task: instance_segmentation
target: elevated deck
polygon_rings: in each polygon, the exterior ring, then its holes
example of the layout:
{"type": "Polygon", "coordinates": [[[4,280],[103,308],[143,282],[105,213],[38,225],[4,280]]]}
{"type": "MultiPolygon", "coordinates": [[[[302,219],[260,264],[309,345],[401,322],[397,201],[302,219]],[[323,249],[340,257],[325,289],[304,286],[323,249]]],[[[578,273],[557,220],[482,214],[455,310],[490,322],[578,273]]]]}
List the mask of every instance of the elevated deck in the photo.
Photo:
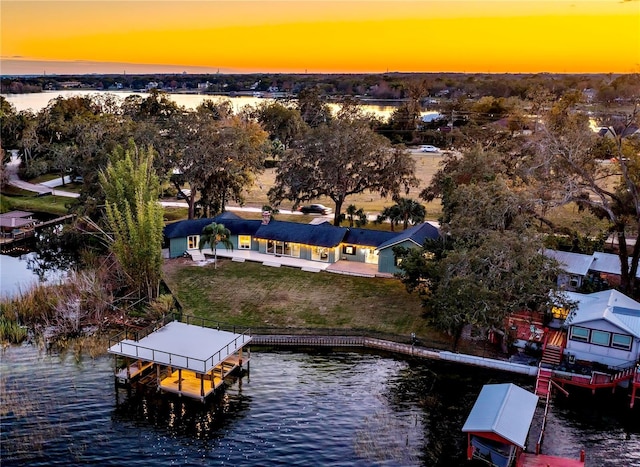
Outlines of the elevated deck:
{"type": "MultiPolygon", "coordinates": [[[[116,383],[125,385],[130,384],[144,377],[146,386],[154,383],[159,390],[195,398],[203,400],[221,386],[226,376],[248,362],[248,358],[243,358],[243,348],[251,342],[252,338],[247,331],[240,333],[220,329],[218,323],[213,323],[216,327],[208,327],[177,321],[159,323],[145,330],[127,331],[118,337],[125,337],[116,343],[110,345],[108,352],[125,361],[124,365],[116,368],[116,383]]],[[[210,324],[202,320],[198,320],[203,324],[210,324]]]]}

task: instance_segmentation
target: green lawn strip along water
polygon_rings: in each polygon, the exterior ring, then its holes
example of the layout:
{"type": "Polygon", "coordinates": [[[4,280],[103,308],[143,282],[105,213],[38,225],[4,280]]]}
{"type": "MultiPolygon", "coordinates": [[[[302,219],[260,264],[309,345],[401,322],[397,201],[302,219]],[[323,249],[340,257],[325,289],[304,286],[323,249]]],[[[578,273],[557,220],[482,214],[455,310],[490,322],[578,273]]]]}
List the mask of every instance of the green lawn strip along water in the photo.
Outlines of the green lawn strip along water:
{"type": "Polygon", "coordinates": [[[166,280],[184,307],[185,312],[219,322],[238,326],[311,329],[335,329],[356,330],[374,335],[408,336],[414,331],[424,344],[438,348],[450,348],[451,339],[429,326],[422,316],[423,309],[417,295],[407,293],[403,285],[397,279],[368,278],[328,273],[310,273],[289,267],[271,268],[253,262],[237,263],[226,259],[219,261],[218,268],[214,269],[213,265],[197,266],[186,264],[171,268],[166,280]]]}

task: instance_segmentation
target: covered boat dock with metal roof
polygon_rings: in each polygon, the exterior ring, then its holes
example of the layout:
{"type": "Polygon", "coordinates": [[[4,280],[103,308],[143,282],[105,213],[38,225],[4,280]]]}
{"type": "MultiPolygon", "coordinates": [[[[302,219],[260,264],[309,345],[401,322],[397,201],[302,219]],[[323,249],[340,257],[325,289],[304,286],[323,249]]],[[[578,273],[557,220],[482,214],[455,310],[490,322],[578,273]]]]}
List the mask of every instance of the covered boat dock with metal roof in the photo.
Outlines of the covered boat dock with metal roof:
{"type": "Polygon", "coordinates": [[[208,327],[197,325],[190,322],[171,321],[165,324],[139,331],[126,331],[115,338],[123,337],[116,343],[111,343],[107,351],[125,362],[116,366],[116,382],[127,386],[145,376],[156,383],[158,390],[203,400],[223,384],[224,378],[230,373],[248,362],[248,358],[243,358],[243,348],[252,341],[248,330],[239,333],[234,330],[224,330],[216,325],[208,327]]]}

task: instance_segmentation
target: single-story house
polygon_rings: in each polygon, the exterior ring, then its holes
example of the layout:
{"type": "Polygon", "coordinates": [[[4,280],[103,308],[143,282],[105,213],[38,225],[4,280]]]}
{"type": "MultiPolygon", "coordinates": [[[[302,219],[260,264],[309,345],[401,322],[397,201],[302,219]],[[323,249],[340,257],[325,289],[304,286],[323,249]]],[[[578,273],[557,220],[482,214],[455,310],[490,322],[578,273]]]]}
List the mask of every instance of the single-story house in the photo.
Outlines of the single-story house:
{"type": "Polygon", "coordinates": [[[564,354],[570,361],[575,360],[600,363],[609,367],[626,367],[640,360],[640,303],[615,290],[607,290],[589,294],[583,294],[572,292],[567,292],[568,298],[577,303],[577,308],[574,314],[569,316],[565,322],[568,329],[568,337],[564,354]]]}
{"type": "Polygon", "coordinates": [[[278,256],[289,256],[314,261],[332,263],[342,260],[360,262],[378,265],[378,272],[392,274],[399,271],[398,262],[393,253],[393,246],[421,247],[427,238],[435,239],[439,237],[439,230],[429,223],[419,224],[401,232],[393,232],[356,228],[337,227],[326,222],[319,224],[307,224],[266,219],[262,220],[251,220],[243,219],[233,213],[226,212],[213,218],[178,221],[167,225],[164,230],[164,235],[168,248],[168,257],[173,258],[182,256],[189,251],[198,249],[200,235],[204,227],[212,222],[221,223],[231,232],[230,240],[235,249],[245,249],[278,256]]]}
{"type": "Polygon", "coordinates": [[[584,280],[588,273],[594,258],[590,255],[556,250],[544,249],[544,255],[557,261],[564,272],[558,275],[557,281],[557,285],[565,290],[574,291],[579,289],[582,285],[584,280]]]}

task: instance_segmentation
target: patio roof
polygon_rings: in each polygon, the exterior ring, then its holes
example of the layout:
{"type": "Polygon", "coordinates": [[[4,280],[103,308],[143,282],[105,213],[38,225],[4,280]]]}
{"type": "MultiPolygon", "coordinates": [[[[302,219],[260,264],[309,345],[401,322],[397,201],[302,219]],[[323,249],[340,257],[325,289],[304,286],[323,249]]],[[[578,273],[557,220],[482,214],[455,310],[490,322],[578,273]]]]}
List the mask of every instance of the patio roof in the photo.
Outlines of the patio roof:
{"type": "Polygon", "coordinates": [[[2,213],[0,214],[0,218],[27,218],[33,216],[33,212],[21,211],[8,211],[10,212],[2,213]]]}
{"type": "Polygon", "coordinates": [[[397,232],[382,231],[376,230],[356,228],[350,228],[347,233],[344,239],[344,243],[364,246],[377,247],[387,241],[397,236],[397,232]]]}
{"type": "Polygon", "coordinates": [[[315,225],[281,221],[272,221],[268,224],[260,226],[254,236],[260,239],[297,243],[330,248],[339,245],[344,239],[347,229],[326,223],[315,225]]]}

